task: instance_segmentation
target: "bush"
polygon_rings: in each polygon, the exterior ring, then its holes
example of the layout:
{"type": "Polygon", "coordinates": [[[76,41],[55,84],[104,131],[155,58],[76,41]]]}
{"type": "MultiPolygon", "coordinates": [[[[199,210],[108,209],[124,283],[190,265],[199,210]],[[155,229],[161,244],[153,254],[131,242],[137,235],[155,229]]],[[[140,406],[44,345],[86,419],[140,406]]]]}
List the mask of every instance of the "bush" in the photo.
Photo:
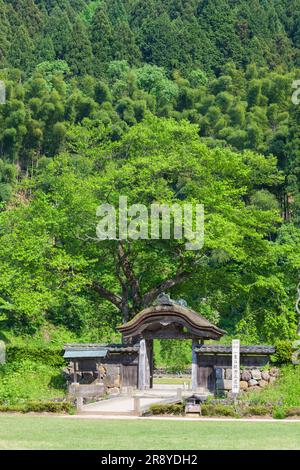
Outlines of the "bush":
{"type": "Polygon", "coordinates": [[[300,416],[300,407],[290,407],[285,409],[285,413],[287,417],[298,416],[300,416]]]}
{"type": "Polygon", "coordinates": [[[282,419],[286,418],[286,411],[283,407],[279,406],[278,407],[274,407],[273,411],[273,415],[272,415],[274,419],[282,419]]]}
{"type": "Polygon", "coordinates": [[[72,414],[74,411],[74,406],[69,402],[54,402],[30,401],[28,402],[15,404],[5,405],[0,405],[0,412],[20,412],[24,413],[33,412],[39,412],[62,413],[67,413],[72,414]]]}
{"type": "Polygon", "coordinates": [[[239,417],[239,415],[235,409],[234,406],[230,405],[214,404],[205,404],[201,406],[201,414],[204,416],[222,416],[239,417]]]}
{"type": "Polygon", "coordinates": [[[152,415],[179,415],[184,414],[185,409],[185,405],[183,403],[181,404],[155,404],[150,406],[149,411],[152,415]]]}
{"type": "Polygon", "coordinates": [[[16,404],[20,402],[29,400],[36,401],[42,400],[47,401],[60,398],[64,398],[66,391],[66,384],[61,372],[61,368],[57,368],[38,362],[31,361],[27,359],[20,362],[16,362],[8,363],[0,367],[0,403],[9,404],[16,404]]]}
{"type": "Polygon", "coordinates": [[[280,340],[275,343],[276,351],[274,355],[272,355],[271,359],[273,363],[280,364],[287,364],[291,363],[291,362],[293,351],[292,341],[286,340],[280,340]]]}
{"type": "Polygon", "coordinates": [[[253,416],[260,416],[271,415],[272,411],[272,410],[269,406],[265,405],[252,405],[248,406],[244,409],[242,414],[244,415],[253,416]]]}

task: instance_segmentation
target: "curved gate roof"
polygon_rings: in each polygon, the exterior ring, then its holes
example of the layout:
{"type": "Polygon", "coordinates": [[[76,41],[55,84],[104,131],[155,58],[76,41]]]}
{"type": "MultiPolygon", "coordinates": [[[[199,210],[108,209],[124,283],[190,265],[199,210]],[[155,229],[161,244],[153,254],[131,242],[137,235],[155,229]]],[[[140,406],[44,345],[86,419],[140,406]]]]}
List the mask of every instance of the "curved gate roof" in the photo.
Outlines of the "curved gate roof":
{"type": "MultiPolygon", "coordinates": [[[[145,333],[155,329],[157,334],[158,328],[162,331],[165,329],[176,325],[177,327],[185,330],[188,337],[193,337],[205,339],[220,339],[226,332],[211,323],[199,314],[188,308],[178,304],[173,304],[167,305],[159,305],[150,307],[143,310],[135,316],[128,322],[119,327],[118,330],[126,337],[132,337],[145,334],[145,333]]],[[[152,336],[155,336],[154,331],[152,336]]],[[[173,338],[176,338],[175,333],[173,338]]]]}

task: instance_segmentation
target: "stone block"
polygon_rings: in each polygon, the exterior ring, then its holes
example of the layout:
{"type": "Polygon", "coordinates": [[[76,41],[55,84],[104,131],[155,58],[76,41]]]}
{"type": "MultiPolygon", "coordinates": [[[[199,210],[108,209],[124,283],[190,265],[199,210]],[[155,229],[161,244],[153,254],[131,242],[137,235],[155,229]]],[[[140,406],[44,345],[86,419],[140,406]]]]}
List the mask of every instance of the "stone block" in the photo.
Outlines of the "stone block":
{"type": "Polygon", "coordinates": [[[258,385],[258,381],[255,379],[250,379],[248,383],[249,383],[249,387],[253,387],[258,385]]]}
{"type": "Polygon", "coordinates": [[[105,392],[104,385],[102,384],[81,385],[77,384],[71,384],[69,388],[69,393],[78,397],[87,398],[91,399],[95,398],[95,399],[103,396],[105,392]]]}
{"type": "Polygon", "coordinates": [[[251,373],[249,370],[243,370],[241,374],[241,378],[243,382],[244,381],[248,382],[252,378],[251,373]]]}
{"type": "Polygon", "coordinates": [[[273,377],[278,377],[280,372],[278,368],[271,368],[269,372],[270,376],[273,377]]]}
{"type": "Polygon", "coordinates": [[[106,374],[103,379],[106,387],[115,387],[115,383],[119,383],[120,379],[117,378],[120,376],[120,370],[119,366],[112,365],[107,365],[106,368],[106,374]]]}
{"type": "Polygon", "coordinates": [[[232,378],[232,370],[233,369],[229,368],[225,370],[225,379],[227,380],[231,380],[232,378]]]}
{"type": "Polygon", "coordinates": [[[262,371],[262,378],[263,380],[268,382],[270,378],[269,372],[267,371],[262,371]]]}
{"type": "Polygon", "coordinates": [[[111,395],[115,395],[120,393],[120,389],[116,387],[111,387],[113,388],[108,388],[107,391],[108,394],[111,395]]]}
{"type": "Polygon", "coordinates": [[[98,368],[98,370],[100,374],[101,377],[104,377],[106,374],[106,368],[102,365],[101,364],[98,368]]]}
{"type": "Polygon", "coordinates": [[[222,383],[223,384],[222,387],[223,390],[231,390],[232,386],[231,380],[228,380],[224,379],[222,383]]]}
{"type": "Polygon", "coordinates": [[[276,377],[272,376],[270,376],[269,383],[272,384],[276,381],[276,377]]]}
{"type": "Polygon", "coordinates": [[[251,372],[252,379],[257,380],[261,380],[262,376],[261,375],[261,371],[258,369],[252,369],[251,372]]]}
{"type": "Polygon", "coordinates": [[[259,381],[259,386],[263,388],[267,386],[268,385],[268,381],[262,380],[259,381]]]}
{"type": "Polygon", "coordinates": [[[240,389],[243,390],[247,389],[248,387],[248,382],[246,381],[240,381],[240,389]]]}

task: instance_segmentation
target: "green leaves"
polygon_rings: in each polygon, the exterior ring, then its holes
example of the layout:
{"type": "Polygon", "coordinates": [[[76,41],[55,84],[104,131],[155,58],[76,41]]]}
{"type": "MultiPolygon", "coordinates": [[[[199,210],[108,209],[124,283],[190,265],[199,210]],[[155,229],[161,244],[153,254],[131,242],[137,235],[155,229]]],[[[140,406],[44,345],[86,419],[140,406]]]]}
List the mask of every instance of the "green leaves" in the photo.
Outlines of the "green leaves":
{"type": "MultiPolygon", "coordinates": [[[[149,116],[145,121],[132,127],[119,142],[95,141],[92,130],[82,125],[69,129],[68,140],[72,154],[64,153],[49,162],[31,182],[32,199],[26,204],[18,204],[1,216],[2,229],[0,243],[3,247],[0,257],[5,268],[0,278],[0,288],[11,300],[15,308],[10,311],[10,321],[18,324],[21,320],[29,325],[41,325],[47,318],[76,330],[84,329],[91,321],[105,324],[109,317],[113,323],[119,322],[115,308],[107,314],[104,299],[93,291],[94,282],[99,283],[112,293],[123,297],[125,285],[129,296],[123,298],[131,309],[135,309],[132,286],[127,278],[118,272],[117,241],[96,242],[96,206],[107,202],[118,205],[120,195],[127,195],[129,204],[144,203],[148,208],[152,202],[169,204],[202,203],[205,207],[205,243],[201,252],[185,252],[181,240],[131,240],[125,244],[125,251],[142,295],[174,275],[181,269],[190,273],[185,281],[175,287],[181,297],[187,297],[191,305],[199,308],[199,296],[207,297],[213,311],[217,276],[222,276],[221,292],[225,299],[218,309],[221,323],[225,323],[231,305],[243,312],[246,304],[250,305],[251,315],[259,314],[254,323],[261,326],[263,337],[269,337],[268,327],[279,332],[280,321],[270,322],[274,305],[280,310],[286,299],[283,282],[268,272],[275,269],[277,256],[284,252],[267,239],[274,234],[274,224],[280,224],[278,209],[258,199],[255,190],[271,180],[273,184],[282,179],[276,168],[276,159],[250,153],[239,154],[227,149],[209,149],[199,139],[196,126],[168,119],[160,119],[149,116]],[[256,303],[262,301],[268,289],[272,289],[274,302],[258,308],[256,303]],[[86,139],[97,146],[88,150],[88,157],[74,156],[85,147],[86,139]],[[252,289],[259,293],[259,300],[252,301],[252,289]],[[201,258],[207,262],[198,263],[201,258]]],[[[287,315],[283,335],[288,336],[294,320],[287,315]]]]}

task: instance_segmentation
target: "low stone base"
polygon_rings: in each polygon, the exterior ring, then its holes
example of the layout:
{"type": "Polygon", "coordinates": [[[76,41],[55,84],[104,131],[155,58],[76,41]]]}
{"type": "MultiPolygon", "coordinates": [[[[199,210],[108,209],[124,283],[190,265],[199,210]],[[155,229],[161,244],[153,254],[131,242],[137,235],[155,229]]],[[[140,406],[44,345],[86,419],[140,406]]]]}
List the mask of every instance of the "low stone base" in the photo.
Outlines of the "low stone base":
{"type": "MultiPolygon", "coordinates": [[[[243,369],[240,373],[240,391],[257,390],[265,387],[273,383],[279,375],[279,369],[274,367],[266,370],[265,368],[261,369],[257,368],[247,369],[243,369]]],[[[216,374],[216,388],[217,392],[227,392],[231,391],[232,387],[232,383],[229,377],[231,377],[232,369],[230,368],[216,368],[215,372],[216,374]]]]}
{"type": "Polygon", "coordinates": [[[80,398],[87,399],[96,400],[104,396],[105,394],[105,389],[104,385],[100,383],[98,384],[90,384],[88,385],[76,384],[72,383],[69,387],[68,391],[71,396],[75,398],[80,398]]]}

